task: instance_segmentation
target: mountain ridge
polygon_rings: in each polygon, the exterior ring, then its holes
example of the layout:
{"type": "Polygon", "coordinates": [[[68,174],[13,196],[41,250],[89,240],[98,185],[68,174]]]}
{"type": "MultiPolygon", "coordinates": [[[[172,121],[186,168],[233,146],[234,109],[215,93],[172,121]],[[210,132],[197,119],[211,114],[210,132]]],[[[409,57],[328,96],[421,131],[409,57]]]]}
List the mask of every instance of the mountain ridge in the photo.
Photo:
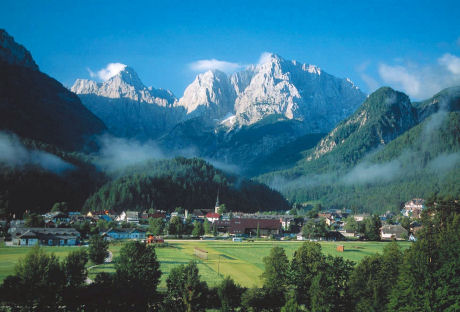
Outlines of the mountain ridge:
{"type": "Polygon", "coordinates": [[[0,89],[0,130],[13,132],[22,137],[29,138],[56,145],[67,150],[79,150],[87,147],[93,136],[107,131],[104,123],[86,108],[75,94],[71,92],[56,80],[41,72],[29,52],[22,46],[16,43],[4,30],[0,30],[0,89]]]}

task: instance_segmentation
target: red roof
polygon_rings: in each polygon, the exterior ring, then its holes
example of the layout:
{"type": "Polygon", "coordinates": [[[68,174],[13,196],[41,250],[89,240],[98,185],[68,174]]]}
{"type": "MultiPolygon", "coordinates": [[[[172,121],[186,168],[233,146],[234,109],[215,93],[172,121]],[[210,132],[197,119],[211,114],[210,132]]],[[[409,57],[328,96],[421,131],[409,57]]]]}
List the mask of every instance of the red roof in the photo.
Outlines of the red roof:
{"type": "Polygon", "coordinates": [[[206,214],[206,218],[218,218],[216,219],[220,218],[220,214],[214,212],[210,212],[206,214]]]}

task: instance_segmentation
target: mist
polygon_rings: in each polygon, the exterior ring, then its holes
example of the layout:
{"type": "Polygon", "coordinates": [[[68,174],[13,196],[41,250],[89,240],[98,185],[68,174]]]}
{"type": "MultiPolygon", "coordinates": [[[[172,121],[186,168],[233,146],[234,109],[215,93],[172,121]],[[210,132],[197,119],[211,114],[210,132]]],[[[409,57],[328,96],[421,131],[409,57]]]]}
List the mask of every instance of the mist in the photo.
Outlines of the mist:
{"type": "Polygon", "coordinates": [[[341,182],[346,184],[365,183],[377,183],[386,182],[390,181],[399,176],[403,173],[402,169],[402,165],[399,159],[398,159],[382,164],[374,164],[367,162],[360,163],[347,173],[340,181],[341,182]]]}
{"type": "Polygon", "coordinates": [[[33,150],[26,147],[21,143],[17,136],[4,132],[0,132],[0,163],[4,163],[8,166],[21,169],[25,166],[30,165],[38,166],[48,171],[59,174],[69,170],[73,170],[74,166],[55,155],[39,150],[33,150]]]}
{"type": "Polygon", "coordinates": [[[127,167],[142,163],[149,160],[155,160],[167,158],[153,140],[142,143],[133,139],[129,139],[119,138],[108,135],[104,135],[99,138],[100,149],[96,157],[94,163],[99,169],[108,173],[113,173],[127,167]]]}
{"type": "Polygon", "coordinates": [[[235,165],[210,158],[200,157],[197,149],[192,146],[182,149],[178,149],[171,152],[164,151],[158,146],[156,142],[151,140],[144,142],[140,142],[134,139],[119,138],[108,135],[104,135],[98,138],[100,149],[94,158],[94,164],[101,170],[107,173],[112,174],[120,171],[127,167],[138,165],[150,160],[155,160],[170,159],[179,156],[189,158],[198,157],[203,159],[218,169],[230,173],[239,174],[241,171],[239,167],[235,165]]]}
{"type": "Polygon", "coordinates": [[[433,171],[440,174],[444,174],[453,169],[456,165],[460,163],[460,152],[456,152],[458,153],[442,154],[440,155],[431,161],[429,162],[428,167],[429,168],[433,171]]]}

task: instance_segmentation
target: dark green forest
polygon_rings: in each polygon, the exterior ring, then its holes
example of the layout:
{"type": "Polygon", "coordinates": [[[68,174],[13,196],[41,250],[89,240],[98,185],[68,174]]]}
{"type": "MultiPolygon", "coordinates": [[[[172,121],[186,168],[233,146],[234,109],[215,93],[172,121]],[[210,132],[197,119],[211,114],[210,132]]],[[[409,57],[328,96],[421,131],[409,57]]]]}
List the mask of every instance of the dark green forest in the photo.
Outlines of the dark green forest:
{"type": "Polygon", "coordinates": [[[0,215],[7,215],[11,216],[15,214],[17,218],[21,217],[23,213],[27,210],[31,212],[44,213],[51,210],[54,203],[61,202],[66,202],[70,210],[79,211],[87,198],[101,186],[108,179],[105,175],[97,170],[91,162],[89,157],[84,154],[76,152],[66,152],[54,146],[37,141],[28,139],[22,139],[21,143],[30,150],[38,151],[43,151],[57,156],[71,166],[69,170],[57,173],[48,170],[39,165],[31,164],[25,164],[22,166],[12,166],[0,163],[0,215]]]}
{"type": "Polygon", "coordinates": [[[172,211],[177,207],[191,210],[196,209],[210,209],[214,207],[218,191],[220,200],[231,211],[251,212],[273,210],[289,210],[289,204],[279,193],[270,189],[264,185],[222,172],[203,160],[197,158],[189,159],[180,157],[169,160],[149,161],[142,165],[128,168],[119,173],[119,177],[107,183],[88,199],[84,205],[83,210],[100,210],[113,209],[117,211],[126,210],[147,210],[151,208],[172,211]]]}

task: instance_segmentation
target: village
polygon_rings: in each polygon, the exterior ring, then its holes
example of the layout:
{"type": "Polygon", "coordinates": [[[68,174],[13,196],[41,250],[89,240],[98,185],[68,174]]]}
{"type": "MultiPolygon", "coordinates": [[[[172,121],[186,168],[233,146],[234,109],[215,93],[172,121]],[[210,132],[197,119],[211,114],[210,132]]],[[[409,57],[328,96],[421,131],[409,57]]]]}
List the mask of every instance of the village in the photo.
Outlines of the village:
{"type": "Polygon", "coordinates": [[[333,241],[356,240],[404,240],[415,241],[417,232],[421,227],[420,218],[421,212],[425,209],[424,200],[416,198],[405,203],[399,214],[388,212],[377,217],[369,214],[354,214],[348,209],[341,210],[335,209],[321,210],[317,207],[309,211],[304,215],[297,215],[294,209],[283,214],[275,213],[249,213],[227,212],[224,204],[220,205],[218,197],[213,209],[196,209],[189,211],[178,207],[175,212],[157,211],[123,211],[119,213],[110,210],[102,211],[91,211],[87,213],[61,211],[57,209],[42,215],[26,214],[24,219],[0,220],[1,238],[7,246],[32,246],[36,245],[53,246],[69,246],[84,245],[91,235],[97,234],[109,241],[128,240],[140,240],[149,243],[163,243],[165,239],[199,239],[203,240],[230,239],[236,242],[256,239],[285,241],[296,240],[320,240],[333,241]]]}

